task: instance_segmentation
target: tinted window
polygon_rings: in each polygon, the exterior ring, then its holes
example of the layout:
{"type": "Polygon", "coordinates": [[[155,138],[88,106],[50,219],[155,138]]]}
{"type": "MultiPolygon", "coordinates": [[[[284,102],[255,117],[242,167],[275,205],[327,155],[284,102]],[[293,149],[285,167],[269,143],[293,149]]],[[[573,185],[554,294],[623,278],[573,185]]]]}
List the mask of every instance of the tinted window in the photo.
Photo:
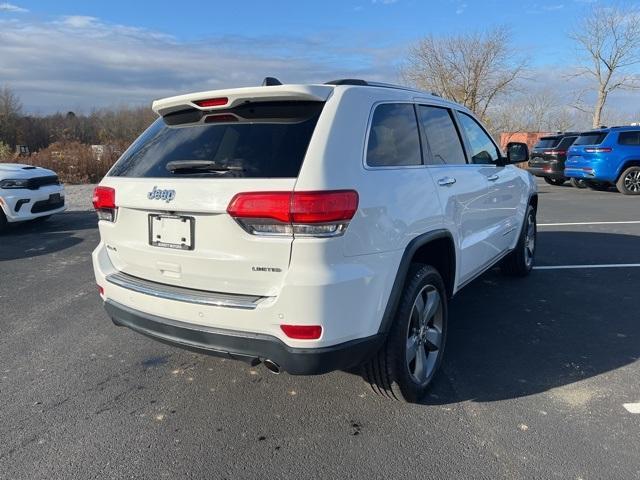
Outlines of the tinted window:
{"type": "Polygon", "coordinates": [[[418,165],[422,164],[418,128],[413,104],[380,104],[374,111],[367,149],[367,164],[373,167],[418,165]]]}
{"type": "Polygon", "coordinates": [[[574,143],[577,138],[578,137],[564,137],[560,143],[559,142],[558,148],[562,150],[566,150],[568,148],[574,143]]]}
{"type": "Polygon", "coordinates": [[[130,147],[111,170],[110,175],[129,177],[182,177],[186,176],[205,177],[285,178],[297,177],[323,104],[318,102],[286,102],[267,102],[218,112],[213,117],[198,110],[187,110],[156,120],[130,147]],[[174,168],[175,163],[181,163],[210,164],[210,167],[174,168]],[[172,161],[172,172],[166,166],[172,161]],[[204,115],[204,123],[193,123],[201,120],[204,115]]]}
{"type": "Polygon", "coordinates": [[[463,148],[456,128],[449,110],[437,107],[419,106],[419,117],[425,133],[431,154],[431,158],[430,163],[437,164],[465,164],[466,162],[463,148]]]}
{"type": "Polygon", "coordinates": [[[574,145],[596,145],[600,144],[604,140],[607,135],[607,132],[601,133],[603,132],[591,132],[589,133],[581,134],[574,143],[574,145]]]}
{"type": "Polygon", "coordinates": [[[469,142],[471,149],[471,159],[473,164],[491,164],[497,161],[500,156],[499,151],[487,133],[481,127],[476,120],[466,114],[462,113],[459,115],[461,124],[469,142]]]}
{"type": "Polygon", "coordinates": [[[640,131],[631,131],[629,132],[621,132],[619,135],[619,144],[624,145],[640,145],[640,131]]]}
{"type": "Polygon", "coordinates": [[[560,139],[560,137],[545,137],[541,139],[535,144],[534,148],[537,149],[542,149],[555,147],[558,143],[560,139]]]}

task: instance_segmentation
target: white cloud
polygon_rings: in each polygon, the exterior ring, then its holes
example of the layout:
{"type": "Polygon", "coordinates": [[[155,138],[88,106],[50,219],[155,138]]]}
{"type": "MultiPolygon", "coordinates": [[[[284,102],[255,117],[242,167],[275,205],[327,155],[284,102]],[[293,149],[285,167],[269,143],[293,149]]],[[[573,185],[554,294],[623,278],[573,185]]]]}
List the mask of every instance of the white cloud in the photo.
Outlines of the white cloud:
{"type": "Polygon", "coordinates": [[[5,3],[0,3],[0,12],[22,13],[26,13],[30,11],[29,10],[7,2],[3,2],[5,3]]]}
{"type": "Polygon", "coordinates": [[[464,13],[468,6],[468,4],[466,3],[461,3],[460,5],[459,3],[455,11],[456,14],[459,15],[463,13],[464,13]]]}
{"type": "Polygon", "coordinates": [[[286,82],[322,82],[336,78],[352,77],[391,82],[397,82],[398,61],[403,57],[404,46],[369,47],[376,41],[374,34],[356,36],[347,31],[321,32],[309,37],[277,36],[250,37],[241,35],[212,37],[193,42],[183,42],[163,33],[124,25],[107,24],[94,17],[74,16],[62,18],[54,22],[18,22],[0,19],[0,83],[7,83],[19,94],[27,111],[44,113],[57,110],[86,110],[95,107],[123,104],[149,104],[153,99],[185,92],[237,86],[258,85],[265,76],[275,76],[286,82]]]}
{"type": "Polygon", "coordinates": [[[77,28],[85,28],[89,27],[98,23],[98,18],[90,16],[74,15],[75,16],[68,16],[64,17],[61,23],[70,27],[77,28]]]}
{"type": "Polygon", "coordinates": [[[400,0],[372,0],[372,3],[375,4],[383,4],[387,5],[396,3],[400,0]]]}

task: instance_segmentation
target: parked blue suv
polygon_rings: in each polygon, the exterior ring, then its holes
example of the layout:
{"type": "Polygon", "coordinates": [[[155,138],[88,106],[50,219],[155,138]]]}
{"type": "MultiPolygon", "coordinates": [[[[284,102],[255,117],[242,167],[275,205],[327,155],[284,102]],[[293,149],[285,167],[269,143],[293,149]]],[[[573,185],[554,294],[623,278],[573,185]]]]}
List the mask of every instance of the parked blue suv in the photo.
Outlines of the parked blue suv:
{"type": "Polygon", "coordinates": [[[584,180],[592,189],[605,189],[614,184],[621,193],[629,195],[640,195],[640,126],[605,128],[580,134],[568,151],[567,159],[565,163],[565,177],[584,180]]]}

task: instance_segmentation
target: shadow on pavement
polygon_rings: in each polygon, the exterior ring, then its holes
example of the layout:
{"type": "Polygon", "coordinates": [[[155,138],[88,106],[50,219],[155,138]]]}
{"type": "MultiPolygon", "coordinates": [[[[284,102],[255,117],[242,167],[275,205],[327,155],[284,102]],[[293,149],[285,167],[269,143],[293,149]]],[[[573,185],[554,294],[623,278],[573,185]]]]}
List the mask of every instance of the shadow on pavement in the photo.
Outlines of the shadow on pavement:
{"type": "Polygon", "coordinates": [[[77,212],[67,212],[53,216],[46,221],[40,220],[11,224],[8,229],[0,235],[0,262],[44,255],[64,250],[76,246],[84,240],[75,234],[80,231],[97,228],[97,217],[93,211],[79,211],[77,212]]]}
{"type": "MultiPolygon", "coordinates": [[[[637,308],[637,288],[640,283],[640,268],[618,268],[613,269],[557,270],[537,270],[524,280],[505,277],[495,270],[486,274],[461,291],[451,303],[447,347],[443,368],[424,404],[443,404],[468,400],[487,402],[527,396],[570,384],[618,369],[640,358],[640,325],[637,308]]],[[[539,242],[549,248],[557,241],[567,242],[578,250],[598,245],[601,250],[622,245],[640,250],[640,237],[614,234],[575,232],[547,232],[539,236],[539,242]]]]}

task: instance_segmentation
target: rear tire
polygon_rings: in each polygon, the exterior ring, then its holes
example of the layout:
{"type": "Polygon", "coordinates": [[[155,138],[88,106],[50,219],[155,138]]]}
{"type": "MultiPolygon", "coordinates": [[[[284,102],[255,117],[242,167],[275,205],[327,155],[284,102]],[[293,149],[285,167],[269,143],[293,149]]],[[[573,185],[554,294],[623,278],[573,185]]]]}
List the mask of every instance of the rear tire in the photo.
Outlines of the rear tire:
{"type": "Polygon", "coordinates": [[[573,186],[575,188],[582,189],[587,188],[587,186],[584,180],[575,178],[571,178],[570,181],[571,186],[573,186]]]}
{"type": "Polygon", "coordinates": [[[616,183],[616,187],[620,193],[627,195],[640,195],[640,166],[633,166],[628,168],[622,173],[620,177],[616,183]]]}
{"type": "Polygon", "coordinates": [[[415,403],[424,396],[440,366],[444,352],[447,329],[447,298],[443,280],[437,270],[430,265],[413,264],[409,271],[395,317],[384,344],[376,355],[363,366],[363,376],[375,393],[392,399],[415,403]]]}
{"type": "Polygon", "coordinates": [[[534,260],[537,240],[537,233],[536,210],[529,204],[524,222],[517,245],[513,251],[507,255],[503,261],[501,267],[502,272],[508,275],[523,277],[529,274],[532,269],[534,260]]]}
{"type": "Polygon", "coordinates": [[[544,177],[544,180],[547,184],[555,186],[560,186],[564,185],[565,181],[565,179],[559,179],[547,177],[544,177]]]}

